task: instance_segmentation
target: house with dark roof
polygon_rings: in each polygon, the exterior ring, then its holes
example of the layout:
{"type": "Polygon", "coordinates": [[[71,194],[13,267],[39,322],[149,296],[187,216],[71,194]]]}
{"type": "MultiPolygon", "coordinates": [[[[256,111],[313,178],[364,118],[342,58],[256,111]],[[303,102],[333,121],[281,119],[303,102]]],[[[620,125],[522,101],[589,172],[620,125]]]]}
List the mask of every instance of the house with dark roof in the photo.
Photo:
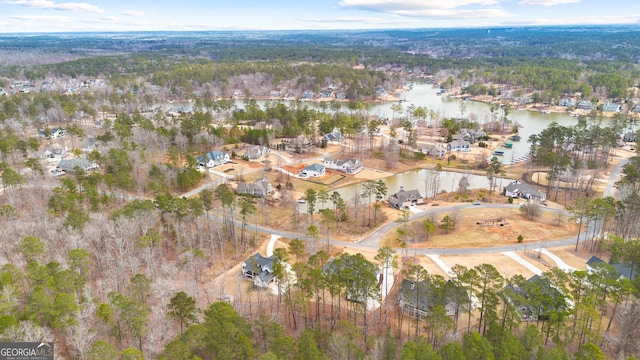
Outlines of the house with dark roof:
{"type": "Polygon", "coordinates": [[[208,168],[224,164],[230,160],[230,158],[228,154],[224,152],[216,150],[213,150],[206,154],[201,156],[197,156],[196,159],[199,165],[208,168]]]}
{"type": "Polygon", "coordinates": [[[348,158],[343,160],[331,158],[326,158],[322,161],[324,166],[329,169],[341,171],[348,174],[355,174],[359,172],[364,169],[364,165],[358,160],[354,158],[348,158]]]}
{"type": "Polygon", "coordinates": [[[326,171],[325,166],[315,163],[305,167],[300,173],[299,176],[302,177],[320,177],[324,175],[326,171]]]}
{"type": "MultiPolygon", "coordinates": [[[[417,282],[413,280],[404,278],[402,281],[398,294],[400,307],[402,312],[413,317],[417,317],[421,318],[426,316],[434,306],[442,305],[445,309],[446,315],[451,316],[455,315],[456,309],[456,302],[452,300],[454,296],[451,279],[445,283],[443,291],[434,291],[431,281],[427,279],[417,282]]],[[[467,293],[457,300],[463,300],[461,306],[466,310],[472,305],[467,293]]]]}
{"type": "Polygon", "coordinates": [[[418,205],[424,203],[424,199],[420,193],[417,189],[407,191],[401,188],[398,192],[388,197],[388,201],[390,205],[398,209],[406,209],[412,206],[418,205]]]}
{"type": "Polygon", "coordinates": [[[508,197],[517,198],[523,198],[529,200],[533,200],[539,202],[544,202],[546,199],[546,194],[536,189],[532,186],[528,184],[522,183],[516,180],[504,187],[503,191],[503,195],[508,197]]]}
{"type": "Polygon", "coordinates": [[[249,159],[250,160],[254,160],[259,158],[269,153],[270,153],[270,149],[268,147],[260,145],[252,145],[247,148],[244,153],[243,157],[245,157],[249,159]]]}
{"type": "Polygon", "coordinates": [[[540,319],[548,319],[549,311],[568,310],[573,306],[572,302],[562,293],[549,277],[543,276],[535,275],[519,286],[515,284],[508,284],[502,291],[508,291],[505,296],[510,303],[513,304],[522,321],[530,322],[540,319]],[[546,299],[545,302],[535,301],[542,298],[546,299]]]}
{"type": "Polygon", "coordinates": [[[270,183],[266,178],[262,178],[253,182],[254,183],[239,182],[236,191],[239,194],[247,194],[252,195],[258,197],[263,197],[270,194],[274,194],[274,190],[270,183]]]}
{"type": "MultiPolygon", "coordinates": [[[[622,262],[609,262],[608,264],[614,267],[620,277],[623,277],[630,280],[633,280],[638,277],[640,270],[635,268],[635,267],[632,263],[622,262]]],[[[597,268],[597,264],[606,262],[600,258],[596,256],[592,256],[587,262],[587,271],[592,272],[597,268]]]]}
{"type": "Polygon", "coordinates": [[[329,142],[340,142],[345,140],[344,136],[338,129],[334,129],[333,131],[327,134],[323,135],[322,140],[329,142]]]}
{"type": "Polygon", "coordinates": [[[252,256],[242,263],[242,273],[245,278],[253,281],[254,286],[261,288],[267,288],[271,282],[275,281],[275,277],[273,274],[273,269],[276,259],[274,255],[268,257],[264,257],[259,253],[257,253],[252,256]]]}

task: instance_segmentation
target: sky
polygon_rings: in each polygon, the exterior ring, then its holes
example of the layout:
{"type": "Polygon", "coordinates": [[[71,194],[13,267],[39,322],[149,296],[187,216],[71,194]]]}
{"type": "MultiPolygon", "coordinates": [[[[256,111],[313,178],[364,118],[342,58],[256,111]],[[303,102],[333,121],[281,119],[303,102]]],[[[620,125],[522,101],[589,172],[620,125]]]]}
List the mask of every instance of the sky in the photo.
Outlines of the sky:
{"type": "Polygon", "coordinates": [[[636,0],[286,0],[128,0],[82,0],[78,2],[71,0],[0,0],[0,33],[98,31],[154,31],[158,30],[181,31],[214,30],[314,30],[410,28],[475,27],[489,27],[540,25],[633,24],[640,24],[640,1],[636,0]]]}

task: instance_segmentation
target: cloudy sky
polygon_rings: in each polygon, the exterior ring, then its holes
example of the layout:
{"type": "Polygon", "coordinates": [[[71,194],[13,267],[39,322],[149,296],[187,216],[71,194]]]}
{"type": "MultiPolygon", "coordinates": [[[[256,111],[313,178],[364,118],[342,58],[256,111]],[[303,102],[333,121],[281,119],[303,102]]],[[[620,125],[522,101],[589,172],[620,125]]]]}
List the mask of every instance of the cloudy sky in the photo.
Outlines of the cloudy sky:
{"type": "Polygon", "coordinates": [[[536,25],[614,24],[638,24],[640,19],[640,1],[636,0],[362,0],[176,0],[79,0],[0,0],[0,32],[121,31],[150,30],[271,30],[326,29],[417,28],[442,27],[478,27],[536,25]]]}

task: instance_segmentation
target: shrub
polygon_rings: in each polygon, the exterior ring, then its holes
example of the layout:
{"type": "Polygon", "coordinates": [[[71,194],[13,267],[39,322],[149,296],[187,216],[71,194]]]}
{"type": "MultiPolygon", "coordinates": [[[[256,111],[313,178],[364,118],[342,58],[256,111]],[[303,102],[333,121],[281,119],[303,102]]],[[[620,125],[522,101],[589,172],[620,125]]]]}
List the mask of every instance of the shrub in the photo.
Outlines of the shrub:
{"type": "Polygon", "coordinates": [[[517,242],[520,243],[522,243],[524,239],[522,235],[520,234],[517,238],[517,242]]]}

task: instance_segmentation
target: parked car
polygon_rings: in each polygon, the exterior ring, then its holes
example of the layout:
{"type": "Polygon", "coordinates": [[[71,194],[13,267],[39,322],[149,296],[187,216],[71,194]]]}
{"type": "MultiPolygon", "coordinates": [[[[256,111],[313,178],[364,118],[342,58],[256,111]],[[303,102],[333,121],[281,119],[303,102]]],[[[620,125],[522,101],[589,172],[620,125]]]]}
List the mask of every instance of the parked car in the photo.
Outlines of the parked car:
{"type": "Polygon", "coordinates": [[[50,174],[53,176],[60,176],[65,175],[65,172],[62,170],[58,168],[55,168],[50,170],[50,174]]]}

